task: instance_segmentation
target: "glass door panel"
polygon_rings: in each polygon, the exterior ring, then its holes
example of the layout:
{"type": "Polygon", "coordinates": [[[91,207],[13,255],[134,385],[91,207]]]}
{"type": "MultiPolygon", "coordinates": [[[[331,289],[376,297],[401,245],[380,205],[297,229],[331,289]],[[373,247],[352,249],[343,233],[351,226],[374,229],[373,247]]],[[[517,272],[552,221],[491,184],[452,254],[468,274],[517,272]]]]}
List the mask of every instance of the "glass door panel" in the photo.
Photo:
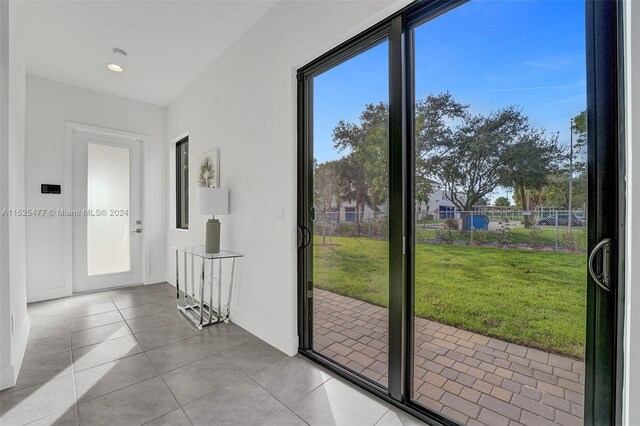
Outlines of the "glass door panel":
{"type": "Polygon", "coordinates": [[[312,350],[382,386],[387,386],[388,360],[389,249],[388,212],[389,182],[388,44],[385,40],[313,78],[313,191],[311,205],[313,209],[312,272],[313,292],[312,350]]]}
{"type": "Polygon", "coordinates": [[[587,225],[585,3],[578,1],[470,1],[412,30],[415,71],[415,170],[415,266],[413,400],[461,424],[581,424],[583,414],[586,295],[587,225]]]}
{"type": "Polygon", "coordinates": [[[128,147],[108,145],[89,142],[87,148],[87,208],[91,211],[108,213],[103,216],[88,216],[87,221],[87,272],[88,276],[123,272],[131,270],[130,259],[130,226],[128,214],[108,214],[109,211],[120,212],[128,212],[130,208],[130,157],[130,151],[128,147]]]}

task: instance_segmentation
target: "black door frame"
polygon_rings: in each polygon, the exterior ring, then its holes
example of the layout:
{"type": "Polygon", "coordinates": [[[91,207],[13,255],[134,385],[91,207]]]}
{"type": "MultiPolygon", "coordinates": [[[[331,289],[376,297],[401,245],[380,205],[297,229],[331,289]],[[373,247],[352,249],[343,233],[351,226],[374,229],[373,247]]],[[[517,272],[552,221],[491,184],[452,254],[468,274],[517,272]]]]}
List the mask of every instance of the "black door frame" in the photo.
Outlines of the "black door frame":
{"type": "MultiPolygon", "coordinates": [[[[298,70],[298,240],[298,313],[299,353],[314,360],[335,373],[422,420],[437,424],[454,425],[452,421],[411,401],[412,387],[414,270],[413,259],[413,197],[414,185],[411,171],[413,167],[413,51],[412,28],[466,2],[468,0],[423,0],[412,4],[330,51],[298,70]],[[312,272],[313,264],[312,182],[313,166],[313,77],[353,57],[384,39],[389,42],[389,173],[390,177],[389,222],[389,384],[387,389],[312,350],[313,292],[312,272]]],[[[585,356],[585,424],[617,424],[621,423],[624,295],[624,153],[623,127],[624,123],[622,72],[622,0],[586,0],[587,82],[589,198],[589,252],[604,238],[611,238],[613,253],[611,291],[602,290],[589,275],[587,289],[587,350],[585,356]]]]}
{"type": "Polygon", "coordinates": [[[591,253],[599,242],[607,238],[611,239],[612,260],[611,269],[611,283],[608,291],[599,287],[592,276],[588,273],[587,298],[587,332],[585,358],[585,424],[621,424],[623,371],[624,280],[625,242],[625,196],[624,127],[623,42],[622,0],[589,0],[586,9],[587,79],[588,185],[589,189],[588,218],[588,252],[591,253]]]}

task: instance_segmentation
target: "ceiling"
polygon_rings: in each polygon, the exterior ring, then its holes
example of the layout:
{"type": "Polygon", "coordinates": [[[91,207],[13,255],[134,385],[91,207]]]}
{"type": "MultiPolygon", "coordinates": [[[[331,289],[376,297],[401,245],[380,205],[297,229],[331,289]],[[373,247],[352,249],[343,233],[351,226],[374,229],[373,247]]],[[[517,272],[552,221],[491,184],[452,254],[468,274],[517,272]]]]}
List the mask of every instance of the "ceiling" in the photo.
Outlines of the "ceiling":
{"type": "Polygon", "coordinates": [[[276,1],[188,1],[184,0],[164,1],[26,1],[18,2],[20,15],[25,27],[25,48],[27,73],[66,83],[162,106],[167,105],[274,5],[276,1]],[[112,50],[115,46],[126,50],[128,55],[124,62],[125,71],[117,74],[106,69],[106,65],[113,60],[112,50]]]}

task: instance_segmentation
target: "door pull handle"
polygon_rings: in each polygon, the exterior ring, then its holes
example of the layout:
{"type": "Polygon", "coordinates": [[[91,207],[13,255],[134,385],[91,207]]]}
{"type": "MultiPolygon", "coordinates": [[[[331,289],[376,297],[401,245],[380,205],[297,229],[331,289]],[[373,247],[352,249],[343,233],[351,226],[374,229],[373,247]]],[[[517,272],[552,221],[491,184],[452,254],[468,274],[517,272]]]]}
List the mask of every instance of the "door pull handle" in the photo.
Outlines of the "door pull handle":
{"type": "Polygon", "coordinates": [[[598,286],[607,292],[611,292],[610,282],[611,278],[610,268],[611,264],[611,239],[605,238],[594,247],[589,256],[588,263],[588,269],[591,276],[598,286]],[[601,274],[597,273],[594,267],[594,262],[597,256],[600,251],[602,251],[601,262],[601,274]]]}
{"type": "Polygon", "coordinates": [[[310,244],[312,240],[312,237],[310,229],[306,226],[302,225],[298,225],[299,235],[299,239],[300,243],[298,245],[298,249],[303,249],[307,248],[310,244]]]}
{"type": "Polygon", "coordinates": [[[298,225],[298,242],[297,247],[299,250],[304,248],[304,242],[305,244],[304,238],[305,240],[304,228],[302,225],[298,225]]]}
{"type": "Polygon", "coordinates": [[[303,248],[307,248],[311,243],[312,241],[312,237],[311,230],[306,226],[304,226],[305,232],[307,235],[306,245],[305,243],[303,247],[303,248]]]}

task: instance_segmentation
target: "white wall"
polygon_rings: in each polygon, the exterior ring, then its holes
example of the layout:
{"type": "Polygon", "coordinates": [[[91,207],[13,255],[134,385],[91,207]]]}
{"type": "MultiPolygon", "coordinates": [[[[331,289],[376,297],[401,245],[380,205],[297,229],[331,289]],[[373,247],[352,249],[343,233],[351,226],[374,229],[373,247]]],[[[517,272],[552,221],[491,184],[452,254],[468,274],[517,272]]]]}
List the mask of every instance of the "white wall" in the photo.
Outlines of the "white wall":
{"type": "Polygon", "coordinates": [[[624,402],[625,424],[636,426],[640,424],[640,263],[636,260],[640,259],[640,204],[640,28],[637,24],[640,20],[640,2],[628,0],[625,3],[625,64],[626,90],[627,144],[626,148],[627,194],[627,222],[626,284],[625,361],[624,402]]]}
{"type": "MultiPolygon", "coordinates": [[[[29,75],[27,79],[26,96],[26,161],[28,173],[26,180],[26,208],[41,209],[54,209],[71,208],[64,205],[64,192],[72,189],[64,187],[65,153],[65,122],[72,122],[147,135],[149,144],[145,148],[144,163],[145,208],[149,213],[147,223],[143,223],[144,235],[150,249],[148,256],[149,275],[146,279],[147,283],[164,281],[166,276],[165,263],[166,231],[166,191],[165,108],[73,86],[29,75]],[[40,194],[41,183],[62,184],[62,195],[40,194]]],[[[27,219],[27,284],[29,301],[39,300],[68,295],[70,288],[65,279],[65,269],[69,264],[65,256],[64,244],[65,236],[64,217],[31,217],[27,219]]]]}
{"type": "MultiPolygon", "coordinates": [[[[8,99],[9,77],[9,6],[7,2],[0,2],[0,210],[8,209],[8,118],[9,104],[8,99]]],[[[10,342],[10,326],[9,322],[10,308],[9,268],[8,261],[9,248],[8,239],[9,219],[5,216],[0,216],[0,389],[10,386],[2,377],[4,372],[9,370],[11,363],[11,345],[6,342],[10,342]]]]}
{"type": "MultiPolygon", "coordinates": [[[[246,253],[239,266],[236,296],[232,311],[233,321],[285,352],[293,355],[297,349],[296,276],[296,93],[295,72],[297,68],[400,8],[407,2],[281,2],[272,9],[194,82],[167,109],[168,152],[174,149],[175,137],[187,131],[190,137],[190,164],[195,165],[198,155],[214,147],[220,147],[221,184],[230,190],[231,215],[222,218],[222,247],[246,253]],[[277,209],[284,209],[284,219],[281,223],[275,219],[277,209]]],[[[168,186],[170,216],[168,240],[169,247],[203,243],[205,217],[199,215],[196,191],[190,193],[190,231],[175,230],[173,178],[168,186]]],[[[175,253],[169,248],[167,255],[168,269],[167,281],[175,282],[175,253]]]]}
{"type": "MultiPolygon", "coordinates": [[[[0,209],[21,209],[25,207],[25,150],[24,145],[25,123],[25,59],[23,53],[23,32],[21,19],[8,2],[2,2],[0,9],[0,58],[2,75],[0,84],[0,209]]],[[[23,217],[5,216],[0,219],[0,389],[14,386],[23,358],[29,331],[29,327],[26,309],[25,260],[25,221],[23,217]]]]}

